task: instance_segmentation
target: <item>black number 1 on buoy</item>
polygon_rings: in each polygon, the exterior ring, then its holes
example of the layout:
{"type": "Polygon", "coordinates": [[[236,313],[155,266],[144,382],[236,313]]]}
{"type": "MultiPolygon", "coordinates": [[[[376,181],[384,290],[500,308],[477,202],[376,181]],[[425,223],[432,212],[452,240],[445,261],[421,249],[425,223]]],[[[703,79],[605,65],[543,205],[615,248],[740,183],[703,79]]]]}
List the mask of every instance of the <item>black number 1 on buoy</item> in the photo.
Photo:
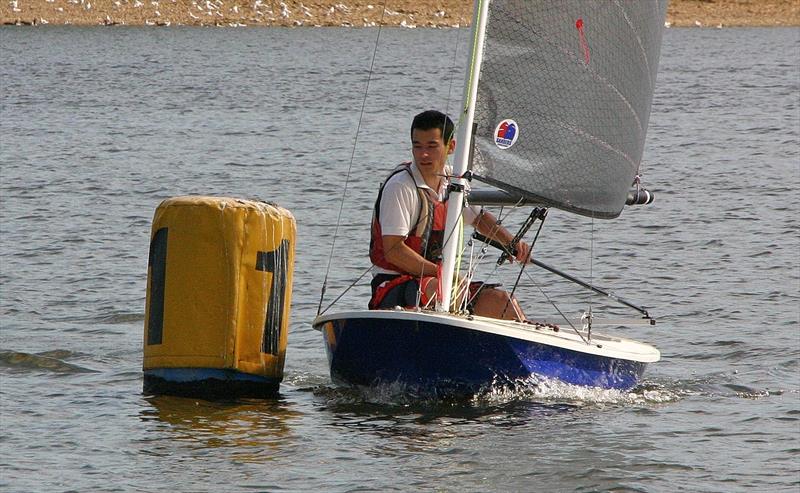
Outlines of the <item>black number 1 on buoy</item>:
{"type": "Polygon", "coordinates": [[[272,273],[272,279],[268,298],[262,343],[262,352],[274,355],[278,353],[286,293],[286,271],[288,262],[289,240],[283,240],[277,249],[269,252],[260,251],[257,253],[256,270],[272,273]]]}

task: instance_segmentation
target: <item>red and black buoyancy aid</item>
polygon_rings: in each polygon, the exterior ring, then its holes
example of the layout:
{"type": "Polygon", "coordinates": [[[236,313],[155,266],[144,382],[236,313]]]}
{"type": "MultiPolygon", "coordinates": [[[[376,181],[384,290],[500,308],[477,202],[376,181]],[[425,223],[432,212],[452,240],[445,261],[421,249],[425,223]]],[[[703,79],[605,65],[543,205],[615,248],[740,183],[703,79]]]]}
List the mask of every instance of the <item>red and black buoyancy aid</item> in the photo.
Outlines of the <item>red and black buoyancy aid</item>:
{"type": "Polygon", "coordinates": [[[439,201],[437,193],[428,188],[417,185],[410,167],[411,163],[407,162],[396,167],[386,180],[381,184],[375,205],[372,221],[370,245],[370,259],[373,264],[385,269],[403,273],[402,269],[390,263],[386,258],[383,249],[382,233],[380,223],[380,206],[384,187],[387,182],[398,173],[407,172],[417,187],[421,205],[417,220],[406,238],[404,243],[427,260],[436,263],[441,262],[447,206],[447,201],[439,201]]]}

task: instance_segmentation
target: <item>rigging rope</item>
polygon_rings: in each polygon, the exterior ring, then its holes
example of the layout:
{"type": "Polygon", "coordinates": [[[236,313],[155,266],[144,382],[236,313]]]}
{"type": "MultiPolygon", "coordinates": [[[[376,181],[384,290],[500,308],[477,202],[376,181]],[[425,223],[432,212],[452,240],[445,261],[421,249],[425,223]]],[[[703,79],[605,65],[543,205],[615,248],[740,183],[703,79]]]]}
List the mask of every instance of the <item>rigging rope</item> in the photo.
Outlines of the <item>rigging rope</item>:
{"type": "MultiPolygon", "coordinates": [[[[338,213],[336,227],[334,233],[324,279],[320,295],[317,314],[319,316],[321,312],[323,300],[327,289],[327,284],[340,225],[348,186],[356,151],[358,139],[363,118],[373,72],[375,61],[382,30],[384,16],[386,12],[386,2],[384,1],[383,7],[377,33],[362,102],[351,155],[338,213]]],[[[341,294],[337,299],[341,298],[341,294]]]]}
{"type": "MultiPolygon", "coordinates": [[[[591,220],[590,249],[590,269],[589,284],[594,287],[593,278],[593,267],[594,255],[593,251],[594,247],[594,213],[592,213],[591,220]]],[[[589,307],[587,317],[587,335],[590,341],[591,340],[592,320],[592,305],[594,294],[591,290],[589,293],[589,307]]]]}
{"type": "MultiPolygon", "coordinates": [[[[371,266],[367,269],[326,307],[322,310],[322,307],[327,289],[331,266],[342,218],[345,199],[355,157],[358,140],[363,119],[371,80],[373,74],[377,51],[381,36],[384,17],[386,13],[386,1],[384,1],[382,14],[378,25],[378,29],[363,97],[353,146],[347,172],[335,229],[320,296],[317,312],[317,317],[329,309],[337,302],[367,274],[375,268],[371,266]]],[[[461,39],[461,30],[457,30],[457,36],[451,69],[447,100],[445,107],[448,113],[452,97],[455,69],[458,53],[458,49],[461,39]]]]}
{"type": "MultiPolygon", "coordinates": [[[[518,233],[512,241],[512,247],[516,247],[516,244],[523,239],[525,234],[532,224],[537,218],[540,219],[539,226],[530,246],[528,257],[530,256],[543,227],[547,212],[546,208],[542,213],[539,208],[534,208],[525,224],[523,224],[518,233]]],[[[514,295],[526,266],[529,264],[528,259],[527,259],[521,263],[520,272],[519,272],[502,313],[505,314],[514,295]]]]}
{"type": "Polygon", "coordinates": [[[584,343],[589,344],[590,341],[585,338],[580,332],[572,323],[569,319],[559,308],[551,299],[541,287],[533,278],[528,272],[524,272],[528,278],[537,288],[540,292],[545,298],[554,308],[561,316],[564,320],[582,340],[584,343]]]}
{"type": "Polygon", "coordinates": [[[455,78],[455,70],[456,62],[458,54],[458,50],[461,40],[461,29],[457,29],[457,38],[456,40],[454,54],[451,66],[450,75],[450,82],[448,90],[448,94],[445,107],[445,114],[449,115],[449,111],[450,103],[452,99],[452,95],[453,85],[455,78]]]}

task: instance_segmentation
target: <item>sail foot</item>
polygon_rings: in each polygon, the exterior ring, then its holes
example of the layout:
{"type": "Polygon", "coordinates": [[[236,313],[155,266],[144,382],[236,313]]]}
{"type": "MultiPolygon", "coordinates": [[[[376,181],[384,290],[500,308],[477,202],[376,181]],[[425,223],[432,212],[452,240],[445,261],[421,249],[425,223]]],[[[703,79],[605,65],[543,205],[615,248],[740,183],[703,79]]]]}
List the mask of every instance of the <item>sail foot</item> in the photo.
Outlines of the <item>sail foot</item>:
{"type": "MultiPolygon", "coordinates": [[[[530,198],[516,193],[497,189],[499,190],[471,190],[469,193],[469,203],[473,205],[494,206],[539,206],[546,205],[530,198]]],[[[629,190],[625,204],[629,206],[636,205],[646,205],[654,202],[654,194],[650,191],[640,187],[629,190]]]]}

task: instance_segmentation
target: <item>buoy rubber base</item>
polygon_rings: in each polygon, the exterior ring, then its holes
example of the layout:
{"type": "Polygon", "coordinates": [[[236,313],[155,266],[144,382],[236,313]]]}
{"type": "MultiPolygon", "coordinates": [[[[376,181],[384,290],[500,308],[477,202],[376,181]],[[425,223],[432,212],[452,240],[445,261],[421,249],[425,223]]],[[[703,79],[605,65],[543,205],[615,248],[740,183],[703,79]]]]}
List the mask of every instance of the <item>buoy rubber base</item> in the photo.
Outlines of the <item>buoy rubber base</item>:
{"type": "Polygon", "coordinates": [[[143,392],[147,394],[170,395],[210,399],[243,397],[258,398],[268,398],[277,396],[281,380],[243,373],[235,370],[195,368],[166,368],[144,370],[143,392]]]}

